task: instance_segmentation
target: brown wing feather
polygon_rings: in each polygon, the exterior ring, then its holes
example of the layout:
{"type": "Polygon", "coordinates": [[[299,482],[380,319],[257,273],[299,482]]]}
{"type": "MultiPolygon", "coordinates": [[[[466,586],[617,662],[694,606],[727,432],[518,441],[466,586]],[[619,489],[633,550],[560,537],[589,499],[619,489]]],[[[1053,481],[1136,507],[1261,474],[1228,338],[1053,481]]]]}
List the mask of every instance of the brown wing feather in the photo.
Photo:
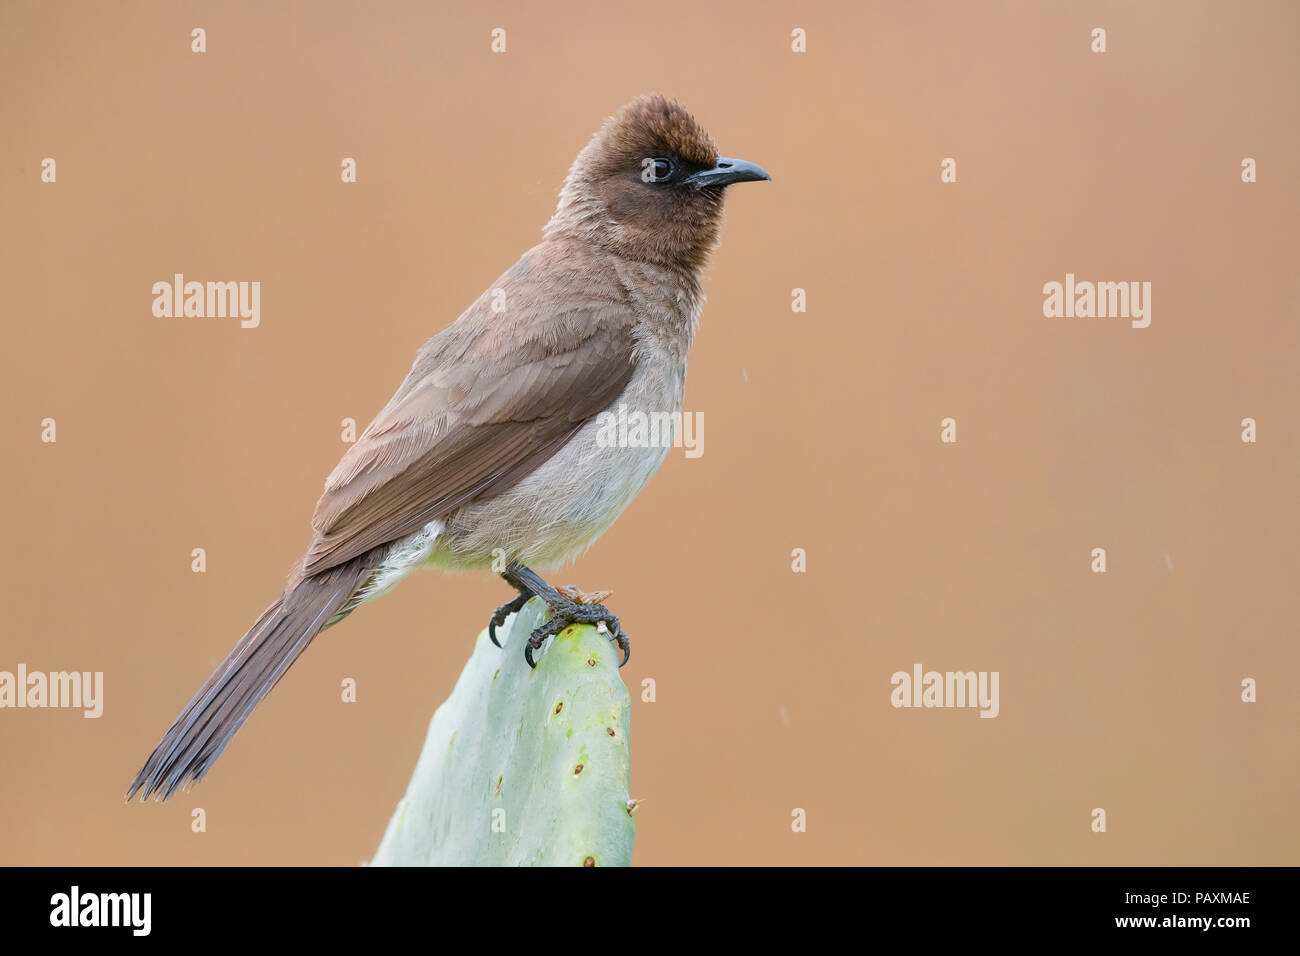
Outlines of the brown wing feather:
{"type": "Polygon", "coordinates": [[[618,288],[598,287],[586,272],[581,295],[574,295],[574,264],[542,260],[535,249],[493,285],[506,293],[507,312],[493,313],[488,292],[454,324],[425,345],[399,391],[346,454],[328,480],[312,521],[315,534],[300,573],[311,576],[418,530],[466,502],[506,491],[557,451],[585,423],[616,402],[633,373],[635,315],[618,288]]]}

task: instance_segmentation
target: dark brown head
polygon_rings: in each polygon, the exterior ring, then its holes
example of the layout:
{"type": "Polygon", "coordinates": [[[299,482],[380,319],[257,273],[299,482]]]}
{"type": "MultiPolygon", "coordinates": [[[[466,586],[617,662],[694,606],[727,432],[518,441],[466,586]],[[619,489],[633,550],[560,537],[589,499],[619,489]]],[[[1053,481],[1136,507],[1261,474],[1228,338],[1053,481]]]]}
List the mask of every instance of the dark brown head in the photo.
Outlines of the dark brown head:
{"type": "Polygon", "coordinates": [[[713,139],[680,104],[660,94],[639,96],[610,117],[574,161],[561,193],[558,209],[545,230],[547,237],[569,235],[599,242],[634,260],[698,269],[717,242],[725,187],[731,183],[771,179],[765,171],[750,162],[720,157],[713,139]]]}

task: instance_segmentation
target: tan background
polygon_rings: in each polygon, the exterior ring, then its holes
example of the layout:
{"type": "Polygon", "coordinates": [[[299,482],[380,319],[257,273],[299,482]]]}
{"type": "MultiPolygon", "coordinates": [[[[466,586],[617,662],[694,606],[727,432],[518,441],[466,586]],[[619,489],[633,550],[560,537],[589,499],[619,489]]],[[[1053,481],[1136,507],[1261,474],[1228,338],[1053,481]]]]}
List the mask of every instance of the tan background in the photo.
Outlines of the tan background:
{"type": "Polygon", "coordinates": [[[633,708],[634,795],[640,798],[638,863],[1300,864],[1297,612],[1298,211],[1297,6],[1291,3],[890,3],[514,4],[4,3],[0,3],[3,384],[5,540],[0,668],[104,670],[107,712],[96,722],[69,711],[0,710],[0,863],[354,863],[370,857],[411,772],[426,726],[506,586],[489,575],[420,575],[322,638],[267,700],[200,788],[164,806],[123,805],[124,788],[174,715],[276,591],[307,538],[311,507],[340,453],[339,420],[368,421],[395,389],[419,344],[448,323],[540,234],[569,161],[604,117],[637,93],[659,89],[682,98],[729,153],[765,164],[775,182],[735,188],[689,375],[688,408],[705,414],[705,456],[688,462],[678,450],[617,526],[559,580],[607,588],[636,645],[626,681],[657,680],[659,702],[633,708]],[[913,665],[1001,671],[1001,715],[891,709],[889,675],[913,665]],[[179,271],[194,279],[262,281],[262,324],[152,317],[150,285],[179,271]],[[1069,272],[1083,279],[1152,281],[1153,323],[1042,317],[1042,285],[1069,272]],[[958,419],[958,445],[939,444],[942,417],[958,419]],[[1110,572],[1090,574],[1089,551],[1107,547],[1110,572]],[[342,157],[358,159],[359,183],[338,182],[342,157]],[[959,183],[939,184],[942,157],[957,158],[959,183]],[[1238,440],[1243,416],[1259,420],[1258,445],[1238,440]],[[1110,52],[1089,52],[1092,27],[1108,29],[1110,52]],[[1259,160],[1259,183],[1240,182],[1242,156],[1259,160]],[[508,29],[508,54],[488,52],[494,26],[508,29]],[[1109,833],[1089,832],[1091,808],[1107,808],[1109,833]],[[58,184],[38,181],[42,157],[57,158],[58,184]],[[1239,702],[1244,676],[1259,680],[1259,703],[1239,702]],[[345,676],[359,681],[359,703],[338,702],[345,676]],[[189,53],[192,27],[207,29],[208,53],[189,53]],[[58,444],[38,441],[45,416],[58,419],[58,444]],[[808,53],[790,53],[791,28],[808,30],[808,53]],[[791,314],[791,288],[807,289],[808,313],[791,314]],[[194,806],[208,811],[208,833],[189,832],[194,806]],[[207,548],[208,573],[190,572],[193,547],[207,548]],[[808,549],[808,573],[791,573],[793,547],[808,549]],[[791,833],[793,807],[808,810],[808,833],[791,833]]]}

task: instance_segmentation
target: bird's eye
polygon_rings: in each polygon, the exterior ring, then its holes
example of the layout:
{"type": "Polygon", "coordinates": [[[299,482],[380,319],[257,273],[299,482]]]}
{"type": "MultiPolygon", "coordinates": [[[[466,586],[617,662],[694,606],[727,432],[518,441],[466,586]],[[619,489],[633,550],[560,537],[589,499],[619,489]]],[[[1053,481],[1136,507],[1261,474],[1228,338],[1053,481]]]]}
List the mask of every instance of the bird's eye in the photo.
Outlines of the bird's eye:
{"type": "Polygon", "coordinates": [[[673,163],[669,160],[664,158],[647,158],[642,161],[642,180],[647,183],[661,183],[667,181],[672,176],[674,169],[673,163]]]}

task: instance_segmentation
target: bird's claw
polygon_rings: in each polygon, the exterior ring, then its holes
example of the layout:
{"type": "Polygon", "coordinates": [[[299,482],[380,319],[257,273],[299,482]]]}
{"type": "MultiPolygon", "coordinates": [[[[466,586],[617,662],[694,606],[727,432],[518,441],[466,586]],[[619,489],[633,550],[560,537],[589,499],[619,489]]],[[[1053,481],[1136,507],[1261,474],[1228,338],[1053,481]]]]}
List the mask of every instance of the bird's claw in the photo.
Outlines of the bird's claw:
{"type": "Polygon", "coordinates": [[[500,649],[501,645],[496,636],[496,629],[503,625],[508,615],[520,611],[531,595],[521,594],[514,599],[502,605],[495,610],[490,620],[488,630],[490,641],[500,649]]]}
{"type": "MultiPolygon", "coordinates": [[[[621,652],[620,668],[630,659],[630,639],[622,629],[618,618],[610,613],[603,605],[596,603],[584,603],[572,599],[563,592],[578,590],[572,587],[564,589],[555,589],[562,595],[558,601],[548,602],[550,617],[544,624],[533,631],[525,647],[525,658],[530,667],[536,668],[533,653],[542,647],[546,640],[572,624],[594,623],[601,632],[614,642],[621,652]]],[[[604,596],[612,592],[596,592],[592,595],[582,595],[589,598],[597,594],[604,596]]]]}

